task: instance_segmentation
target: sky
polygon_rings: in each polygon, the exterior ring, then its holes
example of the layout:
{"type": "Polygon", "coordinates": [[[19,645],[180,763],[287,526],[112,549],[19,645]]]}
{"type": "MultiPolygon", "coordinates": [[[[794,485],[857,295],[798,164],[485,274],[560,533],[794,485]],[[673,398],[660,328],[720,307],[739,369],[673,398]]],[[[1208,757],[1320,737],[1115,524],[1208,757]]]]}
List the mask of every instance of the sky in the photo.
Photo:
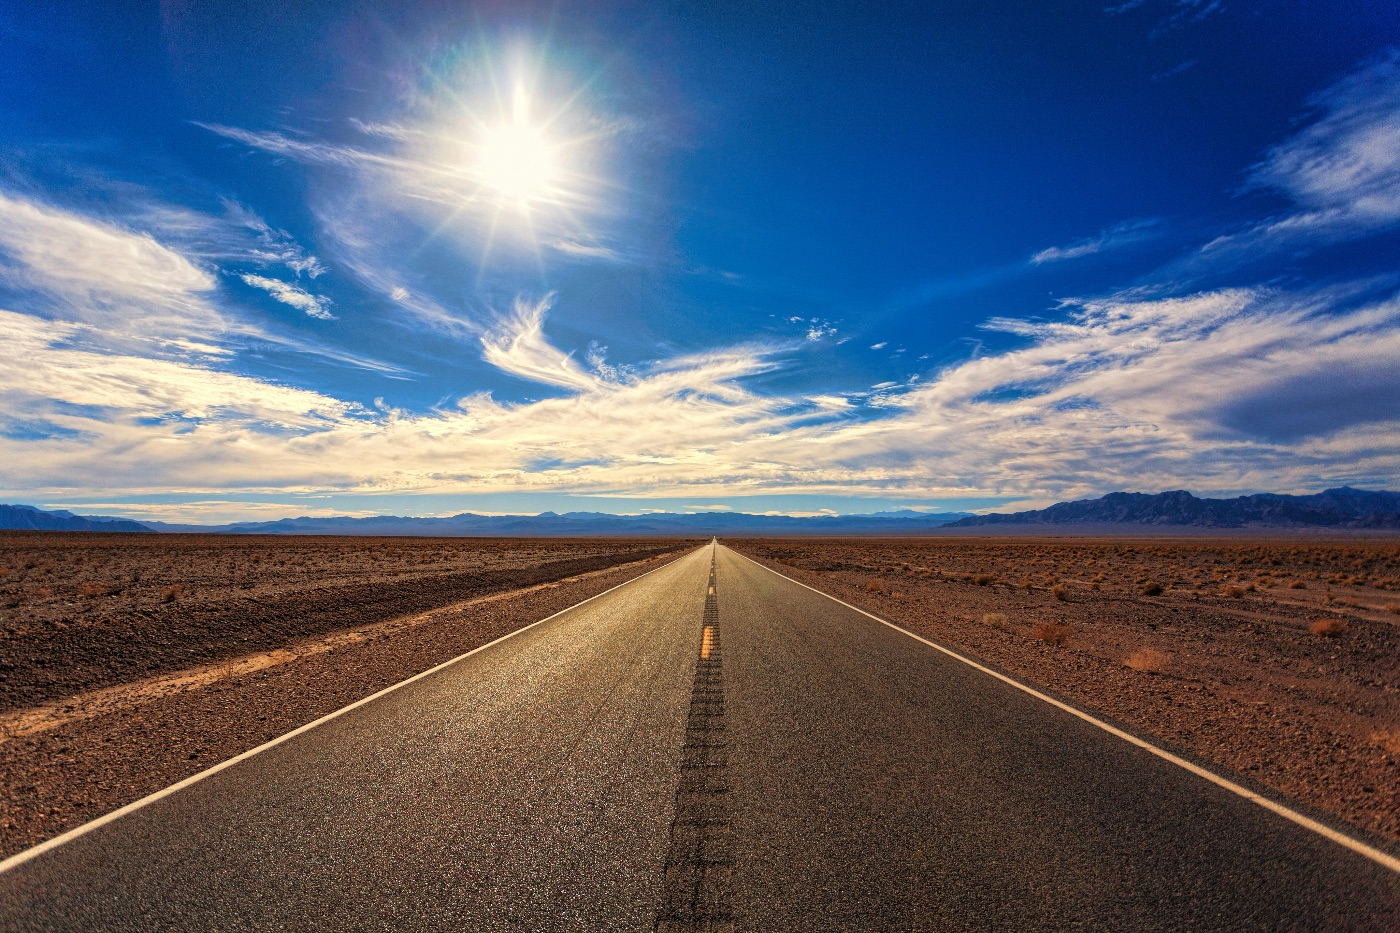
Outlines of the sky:
{"type": "Polygon", "coordinates": [[[728,509],[798,515],[892,509],[1010,511],[1120,490],[1218,495],[1400,487],[1400,25],[1390,0],[831,3],[215,2],[8,4],[0,20],[0,501],[175,521],[225,521],[289,516],[728,509]]]}

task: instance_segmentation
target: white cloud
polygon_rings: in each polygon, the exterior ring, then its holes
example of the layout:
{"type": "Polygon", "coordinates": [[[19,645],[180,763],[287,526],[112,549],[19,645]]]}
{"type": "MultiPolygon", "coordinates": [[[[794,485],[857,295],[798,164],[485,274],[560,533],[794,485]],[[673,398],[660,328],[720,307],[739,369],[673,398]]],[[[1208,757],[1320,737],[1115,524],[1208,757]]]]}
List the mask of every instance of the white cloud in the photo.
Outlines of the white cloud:
{"type": "Polygon", "coordinates": [[[778,366],[773,347],[734,347],[608,372],[586,369],[544,336],[546,302],[521,302],[482,343],[484,357],[507,372],[562,390],[563,396],[512,406],[480,393],[430,413],[367,409],[332,397],[188,363],[112,353],[91,326],[0,313],[0,423],[25,426],[26,440],[0,429],[8,483],[53,496],[69,492],[319,490],[472,492],[540,490],[657,496],[800,492],[1061,498],[1121,488],[1298,489],[1325,481],[1375,482],[1400,475],[1400,381],[1391,362],[1400,355],[1400,304],[1392,300],[1356,305],[1354,293],[1293,294],[1236,289],[1168,300],[1115,299],[1084,303],[1063,322],[993,321],[1025,338],[1026,346],[952,366],[925,382],[887,383],[870,391],[866,417],[853,419],[849,396],[828,395],[799,400],[757,393],[743,383],[778,366]]]}
{"type": "Polygon", "coordinates": [[[252,274],[244,274],[240,277],[246,284],[266,291],[279,301],[303,312],[311,317],[324,320],[334,320],[335,316],[329,310],[330,298],[314,295],[299,287],[279,280],[252,274]]]}
{"type": "Polygon", "coordinates": [[[871,350],[879,350],[884,348],[888,345],[888,341],[882,341],[868,347],[871,350]]]}
{"type": "Polygon", "coordinates": [[[1097,236],[1079,240],[1062,247],[1050,247],[1038,252],[1031,257],[1030,262],[1035,265],[1078,258],[1118,248],[1150,238],[1160,229],[1160,222],[1154,219],[1127,221],[1102,231],[1097,236]]]}
{"type": "Polygon", "coordinates": [[[15,291],[43,297],[35,306],[45,316],[99,323],[115,333],[173,334],[218,333],[230,325],[209,300],[217,282],[211,273],[149,235],[0,192],[0,278],[15,291]]]}
{"type": "Polygon", "coordinates": [[[557,349],[543,336],[543,320],[553,300],[551,295],[534,304],[517,298],[511,315],[503,319],[495,329],[481,338],[484,351],[483,358],[497,368],[530,381],[556,386],[587,391],[600,388],[604,383],[600,377],[583,369],[572,356],[557,349]]]}
{"type": "Polygon", "coordinates": [[[1211,242],[1201,251],[1216,258],[1228,251],[1255,251],[1332,242],[1385,230],[1400,223],[1400,52],[1394,51],[1359,69],[1309,100],[1318,116],[1310,125],[1268,152],[1251,174],[1248,188],[1273,190],[1289,198],[1297,208],[1211,242]]]}
{"type": "Polygon", "coordinates": [[[552,242],[550,246],[557,251],[573,257],[614,261],[619,261],[623,259],[623,255],[616,250],[600,244],[583,242],[572,239],[559,239],[552,242]]]}

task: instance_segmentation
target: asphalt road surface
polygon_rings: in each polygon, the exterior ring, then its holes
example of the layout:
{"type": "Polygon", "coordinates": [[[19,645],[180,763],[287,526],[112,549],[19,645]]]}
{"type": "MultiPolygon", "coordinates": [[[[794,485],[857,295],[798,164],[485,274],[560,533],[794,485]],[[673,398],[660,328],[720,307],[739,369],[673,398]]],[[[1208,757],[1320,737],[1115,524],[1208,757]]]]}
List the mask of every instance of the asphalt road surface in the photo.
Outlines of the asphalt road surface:
{"type": "Polygon", "coordinates": [[[706,547],[0,872],[0,930],[237,930],[1400,930],[1400,874],[1072,715],[727,550],[706,547]]]}

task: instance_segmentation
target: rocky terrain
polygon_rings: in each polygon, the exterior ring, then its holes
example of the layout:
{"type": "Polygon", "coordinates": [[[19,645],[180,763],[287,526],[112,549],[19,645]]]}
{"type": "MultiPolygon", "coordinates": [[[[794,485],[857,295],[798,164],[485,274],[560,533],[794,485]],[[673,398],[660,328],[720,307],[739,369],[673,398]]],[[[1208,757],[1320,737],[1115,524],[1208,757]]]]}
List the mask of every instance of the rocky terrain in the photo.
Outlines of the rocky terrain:
{"type": "Polygon", "coordinates": [[[956,539],[738,539],[725,542],[771,567],[1165,743],[1169,747],[1278,791],[1309,807],[1391,840],[1400,839],[1400,543],[1393,539],[1349,540],[968,538],[956,539]]]}

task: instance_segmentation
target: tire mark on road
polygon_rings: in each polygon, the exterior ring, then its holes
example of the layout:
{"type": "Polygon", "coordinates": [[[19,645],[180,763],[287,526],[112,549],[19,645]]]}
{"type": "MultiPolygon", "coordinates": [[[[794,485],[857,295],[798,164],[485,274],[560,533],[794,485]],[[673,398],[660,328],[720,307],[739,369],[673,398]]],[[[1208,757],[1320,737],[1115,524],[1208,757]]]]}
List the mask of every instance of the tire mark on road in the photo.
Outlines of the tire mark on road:
{"type": "Polygon", "coordinates": [[[726,903],[731,871],[727,762],[728,750],[722,674],[722,656],[715,576],[715,562],[713,556],[702,620],[702,645],[696,666],[681,763],[674,821],[671,828],[664,880],[662,903],[655,928],[660,933],[681,933],[685,931],[711,931],[727,933],[735,928],[726,903]]]}

